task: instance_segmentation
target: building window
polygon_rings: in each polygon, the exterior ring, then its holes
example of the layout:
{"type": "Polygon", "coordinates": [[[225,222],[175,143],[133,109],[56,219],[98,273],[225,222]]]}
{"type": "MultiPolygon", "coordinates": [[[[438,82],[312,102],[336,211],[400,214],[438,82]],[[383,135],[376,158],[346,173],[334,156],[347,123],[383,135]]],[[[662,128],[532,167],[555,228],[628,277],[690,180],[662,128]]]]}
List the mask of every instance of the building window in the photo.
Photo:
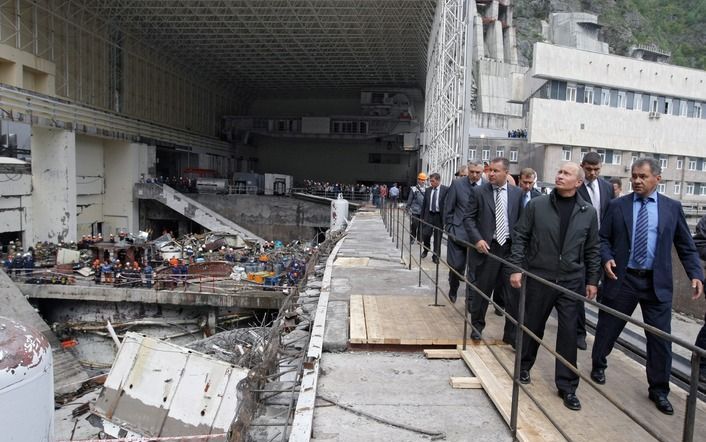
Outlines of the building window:
{"type": "Polygon", "coordinates": [[[585,154],[587,154],[590,150],[590,149],[586,147],[582,147],[581,150],[581,157],[585,156],[585,154]]]}
{"type": "Polygon", "coordinates": [[[516,150],[511,150],[510,152],[509,161],[515,163],[518,161],[518,151],[516,150]]]}
{"type": "Polygon", "coordinates": [[[686,100],[681,100],[680,103],[680,116],[686,117],[687,116],[688,104],[686,100]]]}
{"type": "Polygon", "coordinates": [[[504,151],[504,147],[499,147],[497,148],[496,149],[496,157],[504,157],[505,153],[504,151]]]}
{"type": "Polygon", "coordinates": [[[620,153],[615,152],[613,153],[612,164],[615,165],[620,165],[622,162],[622,154],[620,153]]]}
{"type": "Polygon", "coordinates": [[[571,161],[571,148],[569,147],[564,147],[562,151],[562,161],[571,161]]]}
{"type": "Polygon", "coordinates": [[[681,170],[683,167],[683,160],[681,159],[677,159],[676,165],[676,169],[679,170],[681,170]]]}
{"type": "Polygon", "coordinates": [[[632,191],[632,182],[630,181],[628,181],[627,186],[627,191],[630,192],[632,191]]]}
{"type": "Polygon", "coordinates": [[[697,164],[696,160],[689,160],[689,164],[688,169],[690,171],[695,171],[696,169],[697,164]]]}
{"type": "Polygon", "coordinates": [[[656,97],[651,97],[650,108],[651,112],[657,113],[658,111],[658,101],[656,97]]]}
{"type": "Polygon", "coordinates": [[[601,159],[601,163],[605,163],[606,153],[607,152],[603,149],[598,149],[597,152],[599,155],[601,159]]]}
{"type": "Polygon", "coordinates": [[[706,184],[701,184],[700,187],[700,195],[705,196],[706,196],[706,184]]]}
{"type": "Polygon", "coordinates": [[[587,86],[584,91],[584,103],[593,104],[594,100],[594,92],[593,87],[587,86]]]}
{"type": "Polygon", "coordinates": [[[610,90],[608,89],[601,89],[601,104],[605,106],[609,106],[610,102],[610,90]]]}
{"type": "Polygon", "coordinates": [[[702,164],[701,171],[706,172],[706,160],[702,160],[702,164]]]}
{"type": "Polygon", "coordinates": [[[468,159],[471,160],[475,160],[476,156],[476,149],[474,148],[470,149],[469,148],[468,159]]]}
{"type": "Polygon", "coordinates": [[[672,103],[671,99],[666,99],[664,105],[664,114],[667,115],[671,115],[672,113],[672,103]]]}
{"type": "Polygon", "coordinates": [[[681,192],[681,183],[676,183],[675,181],[674,188],[674,193],[675,195],[679,195],[681,192]]]}
{"type": "Polygon", "coordinates": [[[660,166],[663,170],[667,168],[668,166],[668,159],[666,158],[660,158],[660,166]]]}
{"type": "Polygon", "coordinates": [[[661,193],[665,193],[666,191],[666,184],[664,183],[660,183],[658,186],[658,192],[661,193]]]}
{"type": "Polygon", "coordinates": [[[482,161],[488,161],[490,158],[490,150],[488,149],[483,149],[482,152],[482,161]]]}
{"type": "Polygon", "coordinates": [[[368,123],[364,121],[333,121],[333,133],[352,134],[367,134],[368,127],[368,123]]]}
{"type": "Polygon", "coordinates": [[[702,116],[702,108],[700,103],[695,103],[694,108],[694,118],[701,118],[702,116]]]}
{"type": "Polygon", "coordinates": [[[577,93],[577,89],[575,85],[567,85],[566,92],[566,101],[576,102],[577,93]]]}
{"type": "Polygon", "coordinates": [[[686,187],[686,194],[689,195],[693,195],[695,186],[693,183],[688,183],[686,187]]]}
{"type": "Polygon", "coordinates": [[[642,109],[642,95],[639,93],[635,93],[634,96],[633,110],[641,111],[642,109]]]}
{"type": "Polygon", "coordinates": [[[617,107],[620,108],[626,108],[627,104],[626,93],[624,92],[618,92],[617,101],[617,107]]]}

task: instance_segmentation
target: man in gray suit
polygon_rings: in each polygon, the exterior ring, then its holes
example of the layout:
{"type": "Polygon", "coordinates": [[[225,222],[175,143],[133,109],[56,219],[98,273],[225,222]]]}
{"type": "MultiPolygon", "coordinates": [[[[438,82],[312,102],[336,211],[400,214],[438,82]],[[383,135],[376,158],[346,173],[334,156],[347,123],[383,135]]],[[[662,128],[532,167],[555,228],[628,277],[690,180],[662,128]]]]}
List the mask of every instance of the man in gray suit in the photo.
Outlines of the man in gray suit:
{"type": "MultiPolygon", "coordinates": [[[[471,243],[477,247],[471,250],[471,258],[475,267],[474,276],[477,287],[489,297],[501,278],[505,283],[502,287],[508,287],[510,271],[498,261],[487,256],[488,252],[505,259],[511,253],[511,233],[519,216],[521,197],[520,189],[508,183],[509,161],[505,158],[496,158],[491,161],[488,173],[488,182],[475,190],[464,218],[464,225],[468,232],[471,243]]],[[[471,293],[471,319],[473,327],[471,338],[479,341],[485,325],[485,317],[489,302],[477,293],[471,293]]],[[[506,327],[504,340],[509,343],[513,343],[510,333],[510,327],[506,327]]],[[[494,299],[501,298],[505,290],[495,290],[494,299]]],[[[506,303],[509,315],[516,316],[516,312],[506,303]]]]}
{"type": "Polygon", "coordinates": [[[449,235],[449,240],[447,244],[447,261],[449,265],[449,298],[451,302],[455,302],[457,298],[457,293],[460,283],[460,279],[455,272],[463,276],[466,266],[466,246],[454,240],[469,242],[469,236],[463,224],[463,217],[469,205],[473,190],[481,180],[481,175],[484,167],[480,161],[470,161],[466,170],[467,176],[461,176],[453,181],[447,191],[444,207],[444,221],[445,229],[449,235]]]}

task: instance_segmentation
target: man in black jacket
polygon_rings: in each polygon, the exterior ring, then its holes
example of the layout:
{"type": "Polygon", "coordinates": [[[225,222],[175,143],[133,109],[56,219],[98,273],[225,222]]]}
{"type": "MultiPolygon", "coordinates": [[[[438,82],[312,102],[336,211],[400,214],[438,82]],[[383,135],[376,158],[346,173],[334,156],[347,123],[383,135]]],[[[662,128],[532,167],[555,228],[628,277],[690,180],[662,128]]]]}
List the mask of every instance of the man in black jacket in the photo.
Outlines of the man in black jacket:
{"type": "Polygon", "coordinates": [[[427,256],[427,252],[430,247],[430,243],[432,235],[434,239],[433,254],[432,259],[434,263],[438,263],[440,253],[443,228],[443,215],[447,186],[441,184],[441,176],[437,173],[432,173],[429,177],[430,183],[430,187],[425,191],[422,209],[422,218],[425,222],[422,228],[423,232],[425,250],[421,253],[423,258],[427,256]]]}
{"type": "MultiPolygon", "coordinates": [[[[696,234],[693,238],[701,259],[706,261],[706,215],[704,215],[697,224],[696,229],[696,234]]],[[[698,334],[695,345],[705,350],[706,350],[706,314],[704,320],[705,322],[698,334]]],[[[706,382],[706,358],[702,358],[700,361],[700,382],[706,382]]]]}
{"type": "MultiPolygon", "coordinates": [[[[558,172],[555,181],[556,187],[552,193],[530,200],[513,232],[512,253],[508,261],[578,294],[585,294],[590,299],[595,298],[600,274],[600,265],[598,227],[595,209],[576,193],[583,180],[583,170],[576,163],[565,163],[558,172]]],[[[576,368],[577,356],[576,330],[577,324],[577,303],[575,298],[557,290],[547,287],[531,278],[527,278],[525,324],[538,338],[543,338],[546,322],[553,308],[557,309],[558,323],[556,348],[558,353],[576,368]]],[[[557,360],[555,367],[555,383],[566,407],[573,410],[580,410],[581,404],[575,393],[579,383],[579,376],[557,360]]],[[[536,359],[539,344],[526,334],[524,334],[520,376],[520,383],[530,383],[530,371],[536,359]]],[[[521,288],[521,273],[513,273],[509,279],[513,288],[521,288]]]]}

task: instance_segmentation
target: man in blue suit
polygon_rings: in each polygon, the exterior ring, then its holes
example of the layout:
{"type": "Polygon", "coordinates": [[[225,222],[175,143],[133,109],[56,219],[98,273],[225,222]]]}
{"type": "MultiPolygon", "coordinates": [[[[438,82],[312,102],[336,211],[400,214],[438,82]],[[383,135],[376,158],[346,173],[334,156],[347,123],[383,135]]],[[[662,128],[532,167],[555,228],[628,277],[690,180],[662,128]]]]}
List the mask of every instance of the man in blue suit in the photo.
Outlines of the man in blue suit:
{"type": "MultiPolygon", "coordinates": [[[[629,316],[634,312],[636,305],[640,304],[644,322],[667,333],[671,332],[672,293],[673,289],[671,250],[674,245],[691,283],[695,300],[701,295],[704,276],[698,254],[685,219],[680,203],[658,193],[656,189],[661,179],[661,167],[654,158],[642,158],[633,163],[631,180],[633,192],[611,202],[600,229],[601,247],[601,260],[605,272],[603,304],[629,316]]],[[[673,408],[668,399],[671,364],[671,343],[647,332],[647,360],[646,369],[649,388],[649,397],[660,411],[666,414],[673,414],[673,408]]],[[[600,310],[592,356],[591,379],[600,384],[604,384],[607,358],[627,322],[600,310]]]]}

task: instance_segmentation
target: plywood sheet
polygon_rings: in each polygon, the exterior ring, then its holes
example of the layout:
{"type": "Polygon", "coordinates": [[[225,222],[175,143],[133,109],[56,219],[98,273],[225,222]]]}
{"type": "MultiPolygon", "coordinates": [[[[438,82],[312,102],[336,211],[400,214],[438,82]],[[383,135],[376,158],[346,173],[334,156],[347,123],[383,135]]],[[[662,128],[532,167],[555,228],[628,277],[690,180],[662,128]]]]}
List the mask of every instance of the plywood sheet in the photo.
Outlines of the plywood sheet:
{"type": "Polygon", "coordinates": [[[367,337],[363,299],[362,295],[351,295],[349,304],[350,320],[350,342],[353,344],[362,344],[367,342],[367,337]]]}

